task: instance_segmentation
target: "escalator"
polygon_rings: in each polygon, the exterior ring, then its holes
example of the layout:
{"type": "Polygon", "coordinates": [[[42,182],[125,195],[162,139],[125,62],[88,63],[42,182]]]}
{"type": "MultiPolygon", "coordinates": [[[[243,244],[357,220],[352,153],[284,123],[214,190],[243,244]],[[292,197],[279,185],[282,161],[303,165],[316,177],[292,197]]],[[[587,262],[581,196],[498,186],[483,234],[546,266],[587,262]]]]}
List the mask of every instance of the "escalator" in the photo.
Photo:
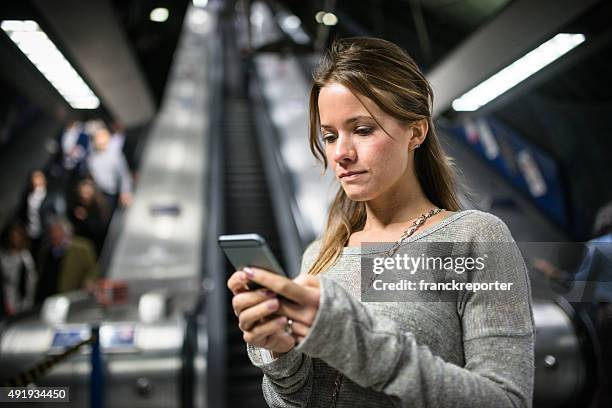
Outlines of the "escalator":
{"type": "MultiPolygon", "coordinates": [[[[223,151],[225,234],[257,233],[265,237],[275,256],[283,263],[282,248],[262,159],[259,153],[252,109],[247,94],[247,86],[244,67],[232,41],[232,31],[228,28],[224,34],[224,57],[225,77],[224,88],[223,151]]],[[[242,407],[256,408],[267,407],[261,391],[262,372],[251,364],[246,353],[246,346],[231,306],[230,292],[227,292],[226,322],[227,326],[226,387],[226,404],[227,408],[242,407]]],[[[234,271],[232,267],[226,262],[226,280],[234,271]]]]}

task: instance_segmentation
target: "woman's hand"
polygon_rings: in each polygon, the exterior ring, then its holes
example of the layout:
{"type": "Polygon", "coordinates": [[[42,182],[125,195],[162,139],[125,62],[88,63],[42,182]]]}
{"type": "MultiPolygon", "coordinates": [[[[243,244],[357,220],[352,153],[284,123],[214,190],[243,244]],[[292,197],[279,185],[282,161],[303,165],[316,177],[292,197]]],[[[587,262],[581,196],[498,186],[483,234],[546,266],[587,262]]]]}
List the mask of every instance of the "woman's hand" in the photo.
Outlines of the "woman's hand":
{"type": "Polygon", "coordinates": [[[246,279],[255,282],[277,294],[285,299],[280,301],[280,307],[276,310],[278,314],[285,316],[293,321],[292,328],[292,337],[299,343],[307,336],[318,312],[320,299],[320,282],[318,278],[307,275],[299,275],[294,281],[280,275],[257,268],[245,268],[244,272],[246,279]]]}
{"type": "Polygon", "coordinates": [[[250,290],[246,285],[248,281],[246,273],[238,270],[229,278],[227,285],[234,295],[232,302],[233,309],[239,320],[239,327],[243,332],[243,337],[246,342],[255,346],[266,348],[274,353],[286,353],[295,346],[295,339],[285,333],[285,327],[287,323],[287,318],[283,316],[274,316],[280,305],[275,293],[265,289],[250,290]]]}

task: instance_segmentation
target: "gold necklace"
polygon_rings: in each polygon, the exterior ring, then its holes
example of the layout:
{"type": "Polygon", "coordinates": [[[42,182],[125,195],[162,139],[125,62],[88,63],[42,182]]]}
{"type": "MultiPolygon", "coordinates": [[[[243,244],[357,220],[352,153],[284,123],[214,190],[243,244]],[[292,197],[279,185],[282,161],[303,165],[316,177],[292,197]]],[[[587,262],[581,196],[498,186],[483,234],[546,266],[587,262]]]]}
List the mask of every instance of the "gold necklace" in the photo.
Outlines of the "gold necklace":
{"type": "Polygon", "coordinates": [[[409,228],[405,230],[399,240],[395,242],[392,248],[385,254],[389,257],[394,255],[405,240],[409,237],[419,228],[425,223],[427,219],[445,210],[441,208],[435,208],[417,218],[409,228]]]}

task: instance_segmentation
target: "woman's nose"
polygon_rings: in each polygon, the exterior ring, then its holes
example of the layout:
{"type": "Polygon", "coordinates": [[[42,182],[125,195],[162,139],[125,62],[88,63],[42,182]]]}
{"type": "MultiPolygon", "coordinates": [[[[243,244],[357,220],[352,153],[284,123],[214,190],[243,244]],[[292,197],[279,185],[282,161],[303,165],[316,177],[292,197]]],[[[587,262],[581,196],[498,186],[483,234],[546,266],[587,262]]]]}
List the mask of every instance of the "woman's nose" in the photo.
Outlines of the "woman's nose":
{"type": "Polygon", "coordinates": [[[339,163],[347,160],[351,161],[355,160],[356,152],[353,144],[350,138],[351,137],[339,136],[336,143],[333,157],[334,161],[339,163]]]}

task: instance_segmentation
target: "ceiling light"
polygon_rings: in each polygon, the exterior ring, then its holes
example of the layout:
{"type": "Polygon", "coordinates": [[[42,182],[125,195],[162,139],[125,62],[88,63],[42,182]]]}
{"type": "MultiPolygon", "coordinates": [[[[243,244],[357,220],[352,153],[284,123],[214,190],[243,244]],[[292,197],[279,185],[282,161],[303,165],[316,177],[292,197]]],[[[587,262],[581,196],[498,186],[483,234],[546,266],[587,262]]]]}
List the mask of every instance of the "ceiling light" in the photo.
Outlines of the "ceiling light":
{"type": "Polygon", "coordinates": [[[210,20],[209,14],[207,11],[201,8],[195,8],[189,12],[189,22],[193,30],[200,33],[204,33],[210,29],[209,18],[210,20]]]}
{"type": "Polygon", "coordinates": [[[492,76],[452,102],[452,108],[457,111],[474,111],[486,104],[535,73],[556,60],[586,40],[584,34],[571,34],[561,33],[542,44],[513,63],[492,76]]]}
{"type": "Polygon", "coordinates": [[[295,30],[299,28],[301,24],[300,20],[297,16],[293,15],[285,15],[281,20],[280,24],[281,24],[283,29],[286,30],[295,30]]]}
{"type": "Polygon", "coordinates": [[[195,7],[205,8],[208,4],[208,0],[193,0],[192,2],[195,7]]]}
{"type": "Polygon", "coordinates": [[[280,11],[276,14],[276,18],[278,22],[280,27],[286,34],[290,36],[293,41],[299,44],[306,44],[310,42],[310,38],[303,29],[301,25],[301,20],[295,15],[284,11],[280,11]]]}
{"type": "Polygon", "coordinates": [[[323,16],[327,13],[324,11],[318,11],[315,16],[315,20],[320,24],[324,23],[323,22],[323,16]]]}
{"type": "Polygon", "coordinates": [[[333,26],[337,24],[338,20],[338,19],[335,14],[331,13],[325,13],[322,18],[322,23],[325,25],[329,26],[333,26]]]}
{"type": "Polygon", "coordinates": [[[164,22],[168,19],[169,15],[169,12],[167,8],[159,7],[161,8],[156,8],[151,11],[150,14],[150,20],[156,22],[164,22]]]}
{"type": "Polygon", "coordinates": [[[46,34],[35,21],[29,20],[22,21],[18,20],[7,20],[1,22],[1,28],[70,105],[75,109],[96,109],[101,104],[98,98],[46,34]]]}

